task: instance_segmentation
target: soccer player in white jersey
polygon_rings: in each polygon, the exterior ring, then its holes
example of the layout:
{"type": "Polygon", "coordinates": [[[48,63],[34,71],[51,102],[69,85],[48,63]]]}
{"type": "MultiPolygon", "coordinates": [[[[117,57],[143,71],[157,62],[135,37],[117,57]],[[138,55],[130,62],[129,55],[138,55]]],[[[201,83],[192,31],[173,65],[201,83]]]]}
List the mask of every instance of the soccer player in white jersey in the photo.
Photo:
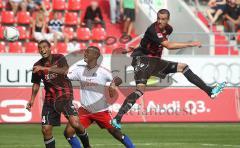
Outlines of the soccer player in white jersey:
{"type": "MultiPolygon", "coordinates": [[[[121,84],[121,79],[117,77],[113,79],[110,71],[104,68],[97,64],[97,61],[100,55],[100,49],[94,46],[89,46],[84,53],[84,61],[88,64],[84,65],[79,65],[72,69],[72,70],[56,68],[57,67],[52,67],[51,70],[57,73],[61,74],[65,73],[70,80],[76,81],[80,81],[80,92],[81,98],[80,100],[81,106],[79,109],[79,116],[81,124],[87,129],[94,121],[102,128],[107,129],[110,134],[115,138],[125,145],[126,148],[133,148],[135,147],[132,142],[130,138],[126,135],[122,134],[120,130],[113,127],[110,123],[112,119],[111,115],[108,108],[109,106],[106,95],[106,86],[108,89],[109,97],[114,98],[116,94],[116,87],[121,84]],[[107,84],[109,81],[110,85],[108,87],[107,84]]],[[[64,137],[71,137],[75,134],[75,130],[68,123],[64,132],[64,137]]],[[[71,141],[68,142],[71,143],[71,141]]]]}

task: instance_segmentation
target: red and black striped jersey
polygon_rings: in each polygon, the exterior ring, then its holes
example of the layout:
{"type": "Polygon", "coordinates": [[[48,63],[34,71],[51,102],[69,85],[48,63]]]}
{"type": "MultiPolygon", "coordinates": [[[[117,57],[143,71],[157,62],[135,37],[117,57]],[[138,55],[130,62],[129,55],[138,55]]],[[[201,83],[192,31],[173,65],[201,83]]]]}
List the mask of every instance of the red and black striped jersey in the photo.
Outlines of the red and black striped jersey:
{"type": "MultiPolygon", "coordinates": [[[[73,99],[73,90],[71,82],[67,77],[63,75],[50,72],[39,71],[38,73],[32,73],[32,78],[31,82],[33,83],[40,84],[41,80],[43,81],[45,92],[45,103],[51,103],[59,99],[73,99]]],[[[34,66],[41,65],[39,66],[50,67],[55,66],[60,68],[63,67],[68,67],[68,65],[66,59],[63,55],[59,54],[52,54],[52,59],[51,61],[47,61],[49,60],[43,58],[34,64],[34,66]]]]}
{"type": "Polygon", "coordinates": [[[155,23],[151,24],[147,29],[140,43],[140,48],[137,48],[133,51],[132,56],[142,56],[157,57],[161,57],[162,55],[163,48],[162,43],[163,42],[167,40],[168,40],[168,36],[172,33],[173,29],[170,25],[168,25],[162,30],[160,30],[156,21],[155,23]]]}

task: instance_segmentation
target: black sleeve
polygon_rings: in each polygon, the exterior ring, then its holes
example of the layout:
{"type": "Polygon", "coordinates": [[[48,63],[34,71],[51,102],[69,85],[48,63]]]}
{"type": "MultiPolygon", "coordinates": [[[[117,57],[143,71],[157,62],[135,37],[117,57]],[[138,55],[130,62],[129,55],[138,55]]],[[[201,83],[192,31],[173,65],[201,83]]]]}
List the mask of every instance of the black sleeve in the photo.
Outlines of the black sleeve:
{"type": "Polygon", "coordinates": [[[88,7],[85,14],[84,20],[91,19],[91,12],[89,11],[91,11],[90,8],[91,7],[88,7]]]}
{"type": "Polygon", "coordinates": [[[102,15],[101,10],[102,9],[98,8],[98,14],[100,15],[98,15],[101,20],[103,20],[103,16],[102,15]]]}
{"type": "Polygon", "coordinates": [[[41,80],[41,78],[40,73],[32,73],[32,75],[31,82],[36,84],[40,84],[41,80]]]}

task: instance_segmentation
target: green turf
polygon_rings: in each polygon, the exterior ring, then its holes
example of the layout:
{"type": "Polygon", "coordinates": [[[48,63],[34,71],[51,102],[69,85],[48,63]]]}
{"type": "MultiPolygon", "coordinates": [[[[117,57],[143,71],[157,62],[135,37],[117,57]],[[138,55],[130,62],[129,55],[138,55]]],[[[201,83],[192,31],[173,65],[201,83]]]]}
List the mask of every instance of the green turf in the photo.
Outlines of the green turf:
{"type": "MultiPolygon", "coordinates": [[[[177,123],[173,124],[162,123],[160,124],[125,124],[122,131],[131,137],[137,148],[240,148],[240,124],[213,124],[199,123],[195,124],[191,123],[187,124],[181,124],[177,123]]],[[[25,124],[21,125],[11,124],[0,125],[0,148],[44,148],[42,140],[41,130],[40,125],[34,124],[25,124]]],[[[88,129],[89,134],[91,143],[93,147],[100,148],[117,148],[123,147],[119,142],[114,139],[104,130],[99,129],[97,125],[93,125],[92,127],[88,129]]],[[[54,135],[56,139],[56,148],[66,148],[70,147],[63,137],[62,133],[64,129],[64,124],[63,126],[54,128],[54,135]]]]}

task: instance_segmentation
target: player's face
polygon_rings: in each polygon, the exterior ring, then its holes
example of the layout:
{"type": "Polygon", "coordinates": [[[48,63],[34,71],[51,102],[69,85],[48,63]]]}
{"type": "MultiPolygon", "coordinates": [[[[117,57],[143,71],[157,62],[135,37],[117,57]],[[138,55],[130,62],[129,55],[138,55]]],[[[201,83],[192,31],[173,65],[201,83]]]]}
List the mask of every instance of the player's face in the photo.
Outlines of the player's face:
{"type": "Polygon", "coordinates": [[[98,53],[95,51],[90,49],[86,49],[84,53],[84,61],[87,63],[93,60],[97,60],[98,56],[98,53]]]}
{"type": "Polygon", "coordinates": [[[161,14],[159,13],[157,17],[157,22],[160,29],[162,29],[166,27],[169,21],[169,17],[168,14],[161,14]]]}
{"type": "Polygon", "coordinates": [[[43,58],[48,58],[50,56],[51,52],[51,50],[48,44],[44,42],[40,44],[39,43],[38,48],[39,52],[43,58]]]}

